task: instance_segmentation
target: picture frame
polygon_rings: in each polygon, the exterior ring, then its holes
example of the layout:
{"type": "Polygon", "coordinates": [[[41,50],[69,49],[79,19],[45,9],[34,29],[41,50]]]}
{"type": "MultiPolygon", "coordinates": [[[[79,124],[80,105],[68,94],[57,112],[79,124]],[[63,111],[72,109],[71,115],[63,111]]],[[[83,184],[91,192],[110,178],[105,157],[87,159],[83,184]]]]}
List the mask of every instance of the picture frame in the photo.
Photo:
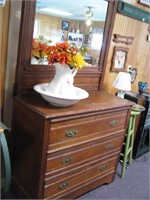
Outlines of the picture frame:
{"type": "Polygon", "coordinates": [[[148,7],[150,7],[150,0],[138,0],[138,3],[144,5],[148,7]]]}
{"type": "Polygon", "coordinates": [[[4,7],[6,2],[6,0],[0,0],[0,7],[4,7]]]}
{"type": "Polygon", "coordinates": [[[62,25],[61,29],[64,30],[69,30],[69,22],[67,21],[62,21],[62,25]]]}
{"type": "Polygon", "coordinates": [[[125,67],[127,59],[127,56],[129,49],[124,47],[114,47],[112,62],[112,64],[111,71],[116,72],[125,71],[125,67]]]}
{"type": "Polygon", "coordinates": [[[114,34],[114,38],[113,41],[117,43],[124,43],[128,45],[132,44],[133,42],[134,37],[130,36],[125,36],[117,34],[114,34]]]}

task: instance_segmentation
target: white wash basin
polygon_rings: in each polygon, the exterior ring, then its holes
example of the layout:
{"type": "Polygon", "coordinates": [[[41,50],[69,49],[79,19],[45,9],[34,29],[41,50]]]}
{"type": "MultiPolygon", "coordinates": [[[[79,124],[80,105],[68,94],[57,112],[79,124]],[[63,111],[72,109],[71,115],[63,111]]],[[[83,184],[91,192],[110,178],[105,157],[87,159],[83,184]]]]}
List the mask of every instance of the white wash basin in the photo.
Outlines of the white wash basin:
{"type": "Polygon", "coordinates": [[[74,88],[76,92],[76,96],[71,97],[71,94],[69,98],[68,97],[66,98],[61,95],[57,95],[50,92],[51,91],[47,92],[46,90],[46,86],[47,87],[49,83],[42,83],[44,84],[39,84],[34,86],[34,90],[39,93],[40,93],[40,94],[43,98],[44,99],[52,105],[59,107],[65,107],[75,104],[81,100],[87,98],[89,96],[88,92],[80,88],[76,87],[74,87],[74,88]]]}

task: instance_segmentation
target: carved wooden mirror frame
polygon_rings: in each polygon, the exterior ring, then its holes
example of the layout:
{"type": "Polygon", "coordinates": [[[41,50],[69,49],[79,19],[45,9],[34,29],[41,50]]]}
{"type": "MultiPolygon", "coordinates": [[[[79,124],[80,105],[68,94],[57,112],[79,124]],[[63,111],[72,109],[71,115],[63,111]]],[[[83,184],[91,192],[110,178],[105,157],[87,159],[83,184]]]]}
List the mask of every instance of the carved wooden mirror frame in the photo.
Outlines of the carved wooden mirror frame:
{"type": "MultiPolygon", "coordinates": [[[[18,50],[18,54],[16,72],[16,79],[14,89],[14,95],[21,95],[31,93],[33,93],[33,86],[39,83],[49,82],[53,77],[55,72],[53,67],[48,66],[44,65],[30,65],[31,57],[31,53],[32,41],[33,35],[34,21],[36,6],[36,0],[29,1],[23,0],[22,3],[22,9],[20,27],[19,43],[18,50]]],[[[99,63],[99,67],[86,67],[78,72],[75,81],[75,85],[84,89],[89,90],[99,90],[101,87],[103,79],[105,68],[108,52],[112,30],[114,20],[117,8],[118,1],[114,0],[108,0],[108,7],[106,19],[104,32],[103,43],[100,55],[99,63]]]]}

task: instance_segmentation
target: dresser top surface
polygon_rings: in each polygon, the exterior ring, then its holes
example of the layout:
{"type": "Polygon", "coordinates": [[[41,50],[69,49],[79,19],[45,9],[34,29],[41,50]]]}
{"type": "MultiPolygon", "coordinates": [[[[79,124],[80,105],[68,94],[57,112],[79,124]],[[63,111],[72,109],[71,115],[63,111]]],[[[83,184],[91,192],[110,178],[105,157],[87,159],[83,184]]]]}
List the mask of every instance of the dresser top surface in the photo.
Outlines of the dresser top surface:
{"type": "Polygon", "coordinates": [[[131,107],[134,103],[130,101],[121,98],[103,91],[93,91],[89,92],[89,97],[86,99],[81,100],[77,103],[74,105],[68,107],[62,108],[55,107],[50,105],[44,100],[43,100],[41,96],[37,95],[30,95],[18,97],[13,98],[22,104],[45,118],[52,118],[70,115],[75,115],[88,113],[93,112],[106,112],[110,110],[120,110],[127,107],[131,107]]]}

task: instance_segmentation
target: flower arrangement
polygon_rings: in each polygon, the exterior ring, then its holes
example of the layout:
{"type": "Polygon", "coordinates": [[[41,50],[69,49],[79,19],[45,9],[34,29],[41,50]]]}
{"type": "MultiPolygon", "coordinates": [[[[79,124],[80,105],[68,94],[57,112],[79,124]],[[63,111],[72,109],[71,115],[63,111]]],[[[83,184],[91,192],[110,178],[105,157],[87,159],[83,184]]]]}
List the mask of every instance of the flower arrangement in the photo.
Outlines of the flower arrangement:
{"type": "Polygon", "coordinates": [[[41,34],[38,38],[33,38],[32,43],[32,56],[33,56],[37,59],[43,59],[46,55],[45,51],[52,41],[50,40],[45,39],[41,34]]]}
{"type": "Polygon", "coordinates": [[[45,51],[46,57],[47,55],[48,64],[51,65],[55,63],[59,63],[69,65],[71,69],[74,68],[80,69],[86,65],[86,63],[82,54],[79,49],[65,41],[65,42],[60,43],[56,43],[56,45],[53,45],[46,48],[45,51]]]}
{"type": "Polygon", "coordinates": [[[75,46],[73,44],[69,44],[69,43],[65,41],[65,42],[56,43],[55,45],[50,45],[52,41],[50,40],[45,39],[41,34],[38,38],[33,38],[32,45],[32,56],[40,61],[40,63],[44,63],[42,62],[45,61],[50,65],[54,65],[52,64],[57,63],[65,64],[70,66],[70,68],[74,68],[81,69],[83,66],[88,65],[84,60],[84,54],[89,51],[87,47],[82,47],[79,49],[75,46]]]}

